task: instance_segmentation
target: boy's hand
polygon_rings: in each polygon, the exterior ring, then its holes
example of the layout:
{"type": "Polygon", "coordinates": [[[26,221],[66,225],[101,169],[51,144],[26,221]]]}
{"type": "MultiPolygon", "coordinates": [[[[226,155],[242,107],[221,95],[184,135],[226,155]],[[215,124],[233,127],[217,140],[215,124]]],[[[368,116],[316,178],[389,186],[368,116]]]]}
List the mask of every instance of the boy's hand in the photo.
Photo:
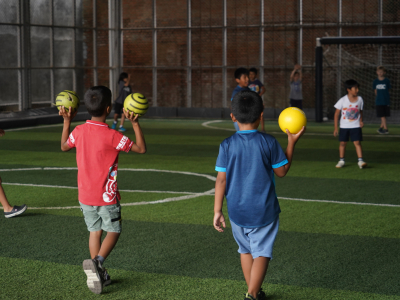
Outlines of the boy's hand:
{"type": "Polygon", "coordinates": [[[72,121],[72,119],[76,116],[77,112],[77,110],[76,109],[73,113],[71,107],[68,111],[68,113],[65,109],[64,106],[61,106],[59,113],[59,115],[63,117],[64,119],[64,121],[72,121]]]}
{"type": "Polygon", "coordinates": [[[222,212],[217,212],[214,214],[214,218],[213,223],[214,227],[217,231],[221,232],[225,231],[221,228],[221,223],[224,229],[226,226],[224,216],[222,212]]]}
{"type": "Polygon", "coordinates": [[[138,114],[134,115],[134,113],[129,114],[129,111],[124,108],[123,109],[124,114],[126,118],[126,119],[130,120],[133,125],[137,124],[138,123],[138,119],[139,115],[138,114]]]}
{"type": "Polygon", "coordinates": [[[286,132],[288,136],[288,142],[291,143],[296,144],[299,138],[303,135],[305,131],[305,127],[303,126],[301,130],[296,134],[291,134],[287,128],[286,131],[286,132]]]}
{"type": "Polygon", "coordinates": [[[363,121],[360,120],[360,128],[363,128],[364,124],[363,121]]]}
{"type": "Polygon", "coordinates": [[[5,131],[1,129],[0,130],[0,137],[4,136],[5,135],[5,131]]]}
{"type": "Polygon", "coordinates": [[[333,134],[335,138],[338,134],[338,130],[339,129],[335,128],[333,134]]]}

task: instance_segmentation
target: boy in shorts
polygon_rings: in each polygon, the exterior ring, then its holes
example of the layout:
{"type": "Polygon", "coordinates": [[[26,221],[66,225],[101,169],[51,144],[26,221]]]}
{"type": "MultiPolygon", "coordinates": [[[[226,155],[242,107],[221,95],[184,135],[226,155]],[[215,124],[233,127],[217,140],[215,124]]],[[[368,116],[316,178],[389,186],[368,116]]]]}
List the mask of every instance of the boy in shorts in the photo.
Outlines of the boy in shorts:
{"type": "MultiPolygon", "coordinates": [[[[5,218],[11,218],[19,215],[25,212],[27,208],[28,207],[24,204],[20,206],[11,206],[7,199],[4,191],[1,184],[2,180],[0,176],[0,202],[3,207],[4,214],[5,218]]],[[[4,136],[5,134],[4,130],[0,129],[0,137],[4,136]]]]}
{"type": "Polygon", "coordinates": [[[273,245],[278,231],[280,209],[275,189],[274,174],[281,177],[286,175],[291,165],[295,144],[304,132],[305,128],[296,134],[291,134],[287,130],[288,144],[285,154],[276,139],[270,135],[256,130],[263,116],[263,103],[261,98],[257,93],[250,91],[243,91],[234,96],[232,103],[232,112],[231,117],[234,122],[238,124],[240,130],[221,143],[215,169],[218,173],[215,186],[215,197],[213,226],[220,233],[226,225],[222,209],[224,195],[227,200],[228,211],[233,235],[239,247],[242,269],[248,288],[245,299],[250,300],[259,299],[266,299],[265,292],[261,288],[272,254],[273,245]]]}
{"type": "MultiPolygon", "coordinates": [[[[262,96],[265,92],[266,91],[264,86],[261,82],[257,77],[257,69],[255,68],[250,68],[249,71],[249,82],[248,87],[250,90],[255,92],[262,96]]],[[[264,131],[265,131],[265,129],[264,118],[261,123],[261,130],[264,131]]]]}
{"type": "Polygon", "coordinates": [[[117,185],[118,156],[120,151],[142,153],[146,153],[146,145],[143,134],[138,121],[138,115],[130,117],[124,109],[125,117],[131,121],[136,139],[135,143],[119,132],[109,128],[105,121],[111,110],[111,92],[106,86],[96,86],[89,89],[85,95],[85,105],[92,118],[82,125],[77,126],[70,134],[70,123],[77,113],[66,112],[63,106],[59,113],[64,119],[64,123],[61,141],[61,151],[68,151],[76,147],[76,157],[78,169],[78,183],[79,201],[89,233],[89,247],[91,258],[83,261],[83,268],[87,276],[87,285],[92,292],[100,295],[104,286],[110,284],[111,280],[103,265],[105,260],[115,246],[121,233],[121,215],[120,196],[117,185]],[[108,233],[101,243],[103,231],[108,233]]]}
{"type": "Polygon", "coordinates": [[[389,132],[387,127],[387,123],[386,118],[390,116],[390,99],[389,90],[391,87],[389,79],[385,77],[386,71],[383,66],[379,66],[376,71],[378,78],[374,80],[373,84],[373,88],[375,93],[376,98],[375,100],[377,116],[379,118],[381,118],[381,124],[378,130],[378,134],[388,134],[389,132]]]}
{"type": "Polygon", "coordinates": [[[346,81],[345,82],[345,87],[347,91],[347,95],[343,96],[334,106],[336,109],[334,119],[334,133],[335,138],[339,134],[339,142],[340,140],[339,153],[340,159],[335,168],[342,168],[345,164],[345,149],[350,137],[355,146],[358,158],[358,167],[361,169],[367,166],[362,157],[362,152],[361,141],[363,140],[362,136],[363,118],[363,99],[358,95],[359,89],[359,85],[357,81],[351,79],[346,81]],[[338,120],[340,116],[340,131],[338,131],[338,120]]]}

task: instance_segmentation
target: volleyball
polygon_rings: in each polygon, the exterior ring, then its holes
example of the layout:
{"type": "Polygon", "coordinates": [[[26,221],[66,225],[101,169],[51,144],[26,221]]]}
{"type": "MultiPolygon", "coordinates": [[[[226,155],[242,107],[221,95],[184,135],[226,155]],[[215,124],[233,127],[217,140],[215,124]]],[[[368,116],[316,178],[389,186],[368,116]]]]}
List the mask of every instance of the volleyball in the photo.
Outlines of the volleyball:
{"type": "Polygon", "coordinates": [[[289,107],[282,111],[280,115],[279,116],[278,123],[281,130],[286,133],[286,129],[288,129],[290,133],[295,134],[299,132],[302,128],[303,126],[305,127],[307,123],[307,119],[305,114],[301,109],[294,107],[289,107]]]}
{"type": "Polygon", "coordinates": [[[124,101],[124,109],[134,113],[134,115],[138,114],[139,116],[140,117],[144,115],[147,111],[149,106],[148,101],[144,95],[140,93],[134,93],[127,96],[124,101]]]}
{"type": "Polygon", "coordinates": [[[55,102],[56,107],[57,107],[59,111],[63,105],[65,107],[65,111],[69,112],[69,108],[72,108],[73,111],[78,109],[80,104],[80,100],[75,91],[65,90],[63,91],[57,95],[55,102]]]}

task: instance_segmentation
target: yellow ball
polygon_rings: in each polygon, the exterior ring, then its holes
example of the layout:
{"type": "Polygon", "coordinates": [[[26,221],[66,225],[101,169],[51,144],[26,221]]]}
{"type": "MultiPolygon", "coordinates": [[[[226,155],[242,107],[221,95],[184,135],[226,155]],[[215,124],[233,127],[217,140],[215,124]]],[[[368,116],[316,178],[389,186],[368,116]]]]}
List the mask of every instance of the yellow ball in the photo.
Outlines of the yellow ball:
{"type": "Polygon", "coordinates": [[[71,109],[76,110],[78,109],[80,104],[80,100],[75,91],[65,90],[63,91],[57,95],[55,102],[56,107],[60,110],[61,106],[65,106],[65,111],[69,112],[69,108],[73,108],[71,109]]]}
{"type": "Polygon", "coordinates": [[[282,111],[280,115],[278,120],[279,126],[280,127],[282,131],[286,133],[286,129],[288,129],[290,133],[295,134],[299,132],[302,128],[303,126],[305,127],[307,123],[307,119],[305,114],[301,109],[294,107],[289,107],[282,111]]]}
{"type": "Polygon", "coordinates": [[[127,96],[124,101],[124,108],[129,111],[133,113],[134,113],[134,115],[138,114],[139,116],[140,117],[144,115],[147,111],[149,106],[148,101],[144,95],[140,93],[134,93],[127,96]]]}

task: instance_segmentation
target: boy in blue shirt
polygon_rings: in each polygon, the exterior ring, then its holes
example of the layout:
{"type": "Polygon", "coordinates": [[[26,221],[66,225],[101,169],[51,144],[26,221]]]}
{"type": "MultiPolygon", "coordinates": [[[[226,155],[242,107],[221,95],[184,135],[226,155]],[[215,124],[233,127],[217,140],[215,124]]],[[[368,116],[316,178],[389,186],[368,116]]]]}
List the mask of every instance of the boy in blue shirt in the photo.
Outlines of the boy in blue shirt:
{"type": "Polygon", "coordinates": [[[390,117],[390,99],[389,90],[391,87],[389,79],[385,78],[386,71],[383,66],[379,66],[376,71],[378,78],[374,80],[373,84],[373,88],[376,96],[375,102],[376,106],[377,117],[381,118],[381,123],[380,127],[378,131],[379,134],[389,134],[387,127],[386,117],[390,117]]]}
{"type": "Polygon", "coordinates": [[[257,93],[250,91],[243,91],[236,94],[232,102],[232,112],[231,117],[234,122],[238,124],[240,130],[230,137],[226,139],[221,143],[215,169],[218,173],[215,188],[214,218],[213,225],[217,231],[222,232],[226,224],[222,209],[224,194],[227,200],[228,211],[233,235],[239,247],[242,269],[248,288],[245,299],[254,300],[266,299],[266,295],[261,289],[261,285],[264,279],[272,253],[273,245],[278,231],[280,209],[276,194],[274,180],[274,174],[280,177],[285,176],[291,165],[295,144],[304,132],[305,128],[296,134],[291,134],[287,130],[288,144],[285,154],[276,139],[271,135],[256,131],[263,116],[263,103],[261,98],[257,93]]]}
{"type": "MultiPolygon", "coordinates": [[[[238,85],[236,87],[233,91],[231,96],[231,100],[232,102],[233,98],[238,92],[243,91],[249,90],[248,86],[249,80],[249,71],[245,68],[240,68],[236,69],[234,74],[235,78],[235,82],[236,81],[238,85]]],[[[235,126],[236,131],[239,131],[239,128],[237,124],[238,123],[234,123],[234,128],[235,126]]]]}
{"type": "MultiPolygon", "coordinates": [[[[262,96],[265,92],[266,91],[264,85],[258,80],[257,75],[257,69],[255,68],[250,68],[249,71],[249,82],[248,87],[250,90],[255,92],[262,96]]],[[[262,131],[266,131],[265,130],[264,118],[261,123],[261,127],[262,131]]]]}

